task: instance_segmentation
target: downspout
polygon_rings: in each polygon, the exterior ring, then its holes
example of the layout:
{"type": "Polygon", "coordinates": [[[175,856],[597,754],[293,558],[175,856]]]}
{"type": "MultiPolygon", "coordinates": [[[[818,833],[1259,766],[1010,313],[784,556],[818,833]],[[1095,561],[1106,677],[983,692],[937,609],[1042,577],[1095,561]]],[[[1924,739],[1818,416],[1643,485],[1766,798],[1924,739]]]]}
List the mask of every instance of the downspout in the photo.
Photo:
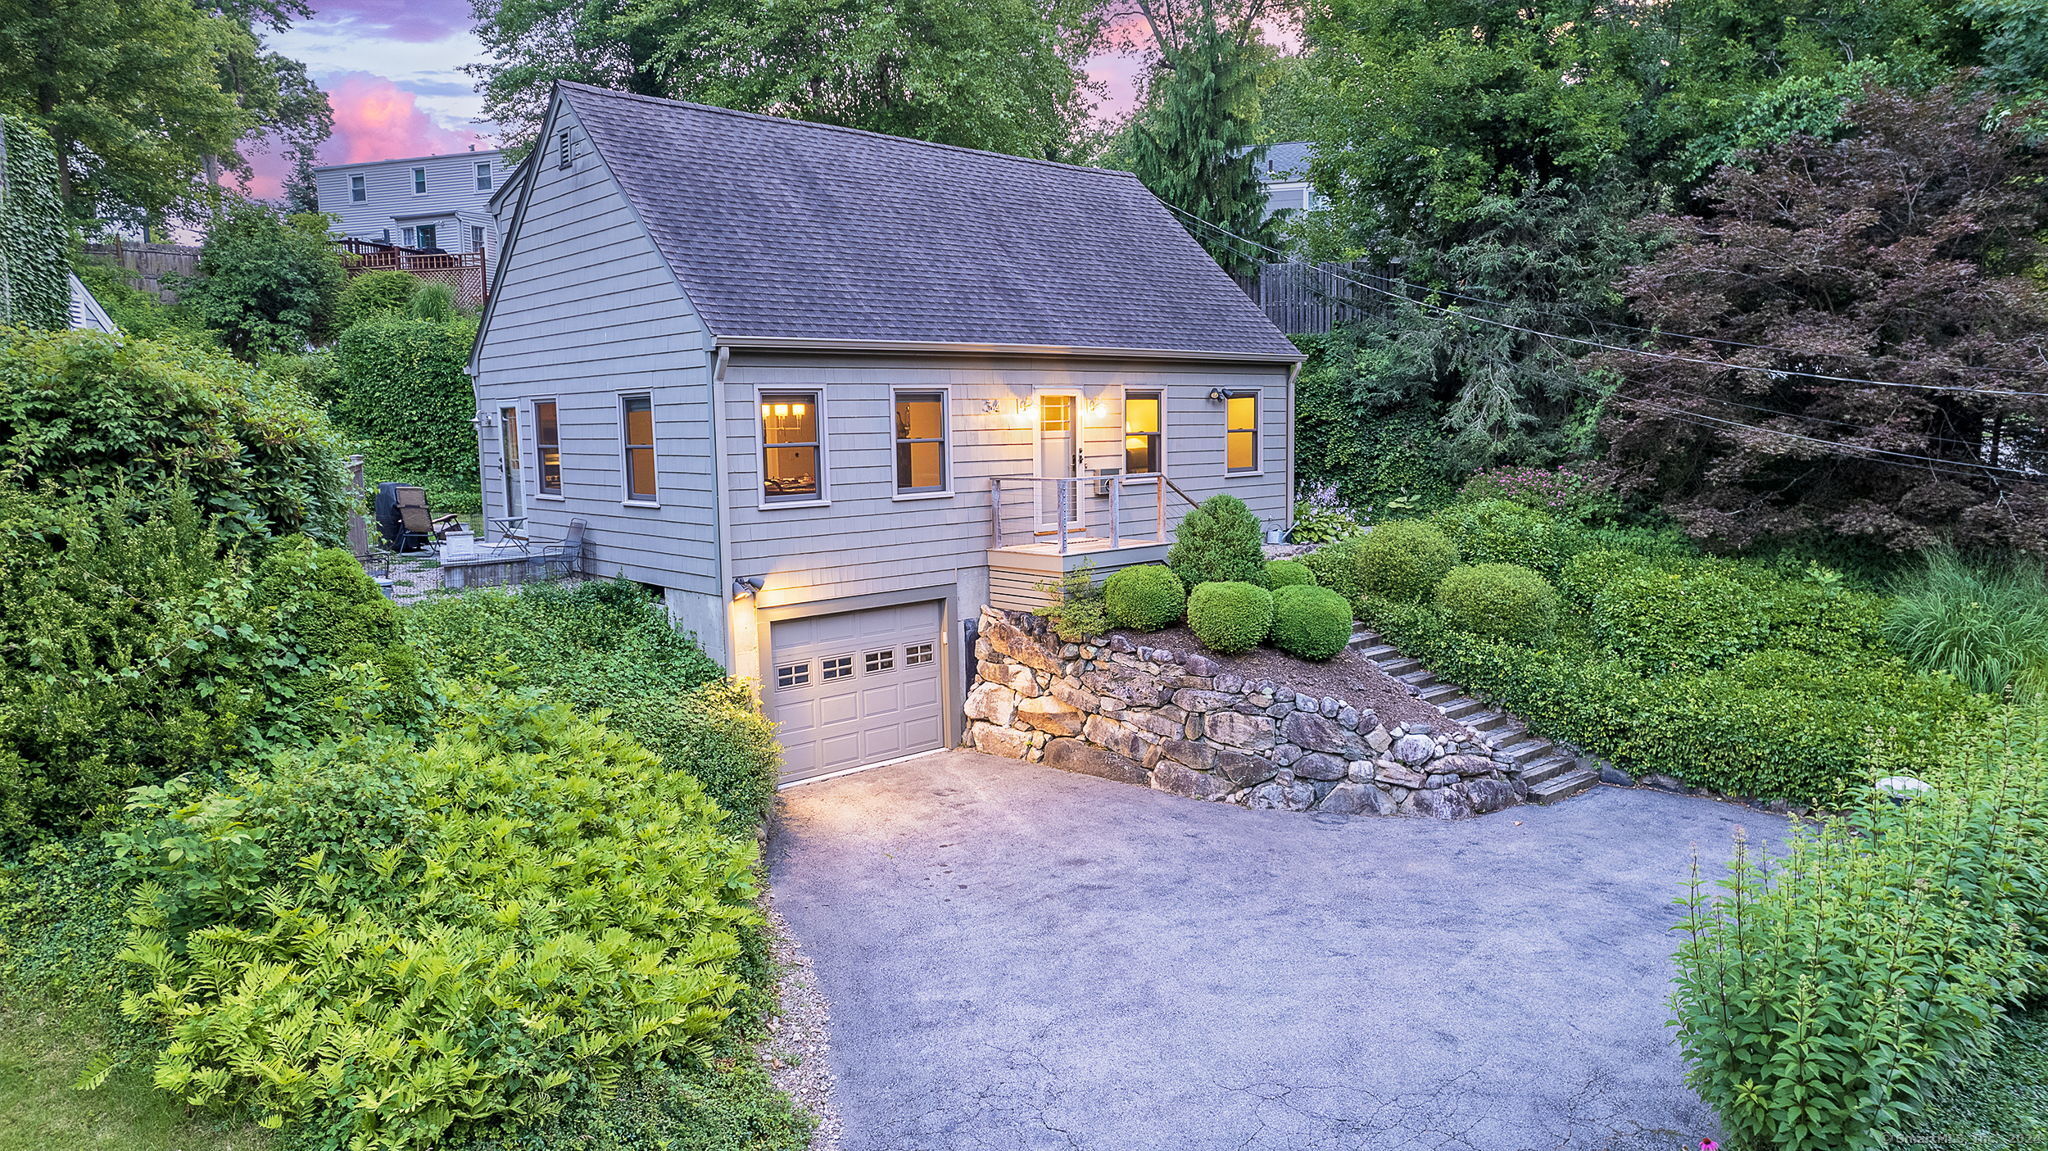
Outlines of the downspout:
{"type": "Polygon", "coordinates": [[[1286,463],[1286,510],[1284,518],[1285,530],[1290,537],[1294,523],[1296,482],[1295,471],[1297,440],[1295,418],[1295,390],[1298,377],[1303,366],[1303,361],[1295,361],[1288,366],[1286,412],[1288,425],[1286,463]]]}
{"type": "Polygon", "coordinates": [[[732,615],[732,582],[734,578],[727,536],[728,496],[726,421],[724,409],[725,378],[730,356],[730,348],[715,345],[707,349],[712,443],[710,466],[714,499],[711,522],[716,557],[717,585],[715,594],[719,603],[728,672],[734,675],[746,674],[733,665],[737,652],[732,615]]]}

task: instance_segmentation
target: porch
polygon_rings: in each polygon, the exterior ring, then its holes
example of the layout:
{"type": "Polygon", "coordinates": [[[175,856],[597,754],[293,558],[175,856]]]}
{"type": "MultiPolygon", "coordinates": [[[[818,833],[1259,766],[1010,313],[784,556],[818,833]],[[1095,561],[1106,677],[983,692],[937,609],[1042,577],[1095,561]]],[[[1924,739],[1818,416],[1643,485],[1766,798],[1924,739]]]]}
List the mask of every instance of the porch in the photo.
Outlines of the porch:
{"type": "Polygon", "coordinates": [[[1050,591],[1065,575],[1086,566],[1097,581],[1127,566],[1163,562],[1170,545],[1168,503],[1177,498],[1192,507],[1194,502],[1164,475],[1102,475],[1078,477],[996,477],[991,480],[989,570],[989,604],[1001,608],[1026,611],[1050,602],[1050,591]]]}

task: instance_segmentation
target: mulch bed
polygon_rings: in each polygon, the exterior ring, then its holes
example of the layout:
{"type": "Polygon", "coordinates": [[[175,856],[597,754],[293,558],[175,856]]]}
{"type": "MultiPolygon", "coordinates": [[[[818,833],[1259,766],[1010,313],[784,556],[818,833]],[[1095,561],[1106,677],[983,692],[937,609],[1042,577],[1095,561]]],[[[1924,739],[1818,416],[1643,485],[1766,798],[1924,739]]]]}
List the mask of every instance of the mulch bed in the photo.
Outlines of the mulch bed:
{"type": "Polygon", "coordinates": [[[1440,732],[1453,725],[1433,706],[1415,697],[1411,689],[1386,674],[1354,651],[1347,650],[1323,663],[1305,661],[1272,648],[1260,647],[1234,656],[1207,651],[1183,624],[1151,633],[1116,631],[1135,643],[1184,653],[1196,651],[1216,661],[1226,672],[1251,681],[1268,680],[1302,694],[1334,697],[1376,713],[1384,725],[1417,722],[1432,723],[1440,732]]]}

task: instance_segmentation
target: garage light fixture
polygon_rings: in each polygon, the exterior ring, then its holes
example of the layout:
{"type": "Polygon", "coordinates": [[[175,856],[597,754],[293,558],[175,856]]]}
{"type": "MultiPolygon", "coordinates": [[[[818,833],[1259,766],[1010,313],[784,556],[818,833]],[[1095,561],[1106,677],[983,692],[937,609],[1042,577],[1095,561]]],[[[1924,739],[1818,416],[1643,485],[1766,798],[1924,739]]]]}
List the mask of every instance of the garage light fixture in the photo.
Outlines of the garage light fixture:
{"type": "Polygon", "coordinates": [[[736,602],[754,596],[763,589],[764,583],[760,577],[735,577],[732,582],[732,600],[736,602]]]}

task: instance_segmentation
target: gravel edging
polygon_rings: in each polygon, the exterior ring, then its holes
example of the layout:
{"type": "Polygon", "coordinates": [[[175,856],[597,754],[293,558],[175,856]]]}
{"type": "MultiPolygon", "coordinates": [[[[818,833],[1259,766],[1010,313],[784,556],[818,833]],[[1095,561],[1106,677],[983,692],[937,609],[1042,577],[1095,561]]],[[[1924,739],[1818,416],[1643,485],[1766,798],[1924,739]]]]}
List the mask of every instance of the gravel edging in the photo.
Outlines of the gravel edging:
{"type": "Polygon", "coordinates": [[[768,923],[771,951],[776,969],[779,1013],[767,1019],[768,1039],[759,1046],[758,1054],[773,1084],[818,1121],[810,1143],[810,1151],[839,1151],[842,1127],[834,1099],[834,1081],[828,1059],[830,1006],[807,956],[803,953],[785,919],[774,909],[771,891],[762,898],[762,909],[768,923]]]}

